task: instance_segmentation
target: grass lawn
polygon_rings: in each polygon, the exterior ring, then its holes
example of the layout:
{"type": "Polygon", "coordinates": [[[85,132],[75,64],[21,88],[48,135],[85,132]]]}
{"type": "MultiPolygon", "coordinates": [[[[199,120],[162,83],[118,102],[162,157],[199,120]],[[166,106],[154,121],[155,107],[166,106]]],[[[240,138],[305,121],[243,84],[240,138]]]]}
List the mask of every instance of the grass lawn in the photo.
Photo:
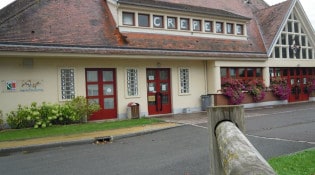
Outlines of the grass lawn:
{"type": "Polygon", "coordinates": [[[315,149],[312,149],[290,155],[273,158],[268,161],[277,173],[279,175],[315,175],[315,149]]]}
{"type": "Polygon", "coordinates": [[[148,125],[156,123],[162,122],[161,120],[150,118],[140,118],[142,119],[137,119],[117,121],[107,121],[100,123],[89,123],[69,125],[55,126],[45,128],[41,128],[35,129],[34,128],[24,129],[8,130],[0,131],[0,142],[3,141],[21,140],[26,139],[45,137],[54,136],[67,135],[85,133],[90,132],[107,130],[123,128],[131,127],[136,126],[148,125]]]}

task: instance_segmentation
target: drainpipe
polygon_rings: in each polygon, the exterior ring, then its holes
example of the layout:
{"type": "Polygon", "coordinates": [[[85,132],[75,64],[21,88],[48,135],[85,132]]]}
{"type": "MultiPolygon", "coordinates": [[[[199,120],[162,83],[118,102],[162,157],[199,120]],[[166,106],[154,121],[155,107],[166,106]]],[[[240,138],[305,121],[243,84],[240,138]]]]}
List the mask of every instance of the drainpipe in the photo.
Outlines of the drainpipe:
{"type": "Polygon", "coordinates": [[[208,94],[208,79],[209,81],[208,76],[208,61],[206,60],[202,61],[204,62],[204,75],[205,89],[205,94],[208,94]]]}

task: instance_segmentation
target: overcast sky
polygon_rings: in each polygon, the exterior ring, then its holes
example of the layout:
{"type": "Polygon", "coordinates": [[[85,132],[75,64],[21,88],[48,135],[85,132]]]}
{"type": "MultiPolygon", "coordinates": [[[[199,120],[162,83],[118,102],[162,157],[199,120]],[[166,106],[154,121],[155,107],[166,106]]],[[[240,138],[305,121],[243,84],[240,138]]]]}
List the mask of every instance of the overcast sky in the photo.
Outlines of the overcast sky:
{"type": "MultiPolygon", "coordinates": [[[[300,0],[305,11],[310,21],[313,26],[314,30],[315,28],[315,5],[311,3],[314,3],[314,0],[300,0]]],[[[8,4],[14,1],[15,0],[0,0],[0,9],[7,5],[8,4]]],[[[265,0],[269,5],[273,5],[278,3],[281,2],[286,1],[284,0],[265,0]]]]}

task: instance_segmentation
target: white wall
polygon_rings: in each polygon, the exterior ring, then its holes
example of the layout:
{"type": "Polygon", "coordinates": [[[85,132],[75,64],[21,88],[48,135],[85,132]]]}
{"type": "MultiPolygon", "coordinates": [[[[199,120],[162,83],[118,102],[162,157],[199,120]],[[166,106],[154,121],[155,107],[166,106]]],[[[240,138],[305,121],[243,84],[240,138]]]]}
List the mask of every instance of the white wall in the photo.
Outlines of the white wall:
{"type": "Polygon", "coordinates": [[[115,68],[117,77],[117,86],[118,114],[119,118],[126,118],[126,107],[129,102],[135,102],[140,104],[140,109],[141,115],[148,115],[147,102],[147,97],[146,68],[170,68],[171,72],[172,94],[172,103],[173,113],[182,113],[184,108],[189,108],[193,111],[200,111],[201,104],[200,96],[206,93],[206,88],[204,65],[202,61],[181,61],[175,60],[171,61],[167,60],[147,60],[143,59],[135,60],[130,60],[115,58],[51,58],[39,58],[29,59],[33,61],[32,65],[23,66],[23,58],[0,58],[0,109],[5,113],[16,110],[18,104],[25,105],[29,105],[33,102],[48,102],[55,103],[59,102],[59,93],[60,83],[58,74],[60,68],[74,68],[75,72],[75,86],[76,96],[85,96],[86,92],[85,85],[85,68],[115,68]],[[137,68],[139,72],[139,97],[129,98],[126,96],[125,83],[125,68],[137,68]],[[5,82],[14,80],[18,83],[25,80],[40,81],[42,90],[31,92],[22,92],[18,89],[10,92],[6,91],[5,82]],[[190,77],[191,93],[187,95],[179,95],[179,81],[178,68],[184,67],[190,69],[190,77]]]}

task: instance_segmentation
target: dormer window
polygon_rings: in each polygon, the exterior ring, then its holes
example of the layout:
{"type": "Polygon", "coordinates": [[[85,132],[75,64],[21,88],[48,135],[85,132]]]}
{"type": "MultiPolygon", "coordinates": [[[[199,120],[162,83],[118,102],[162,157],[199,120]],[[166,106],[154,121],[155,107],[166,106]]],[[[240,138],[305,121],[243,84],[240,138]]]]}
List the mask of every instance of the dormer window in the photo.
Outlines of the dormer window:
{"type": "Polygon", "coordinates": [[[198,20],[194,19],[193,22],[193,31],[201,31],[201,20],[198,20]]]}
{"type": "Polygon", "coordinates": [[[120,10],[119,15],[121,20],[118,22],[121,31],[135,32],[156,33],[175,35],[192,36],[192,35],[200,37],[218,37],[222,36],[227,35],[231,38],[238,39],[245,39],[246,32],[245,27],[246,24],[239,21],[232,21],[232,19],[227,21],[212,19],[208,17],[192,16],[190,17],[186,15],[184,16],[177,15],[172,13],[166,14],[144,11],[126,11],[120,10]]]}
{"type": "Polygon", "coordinates": [[[123,24],[125,25],[134,26],[135,24],[135,14],[130,12],[123,12],[123,24]]]}
{"type": "Polygon", "coordinates": [[[148,14],[138,14],[138,25],[142,27],[150,27],[150,15],[148,14]]]}

